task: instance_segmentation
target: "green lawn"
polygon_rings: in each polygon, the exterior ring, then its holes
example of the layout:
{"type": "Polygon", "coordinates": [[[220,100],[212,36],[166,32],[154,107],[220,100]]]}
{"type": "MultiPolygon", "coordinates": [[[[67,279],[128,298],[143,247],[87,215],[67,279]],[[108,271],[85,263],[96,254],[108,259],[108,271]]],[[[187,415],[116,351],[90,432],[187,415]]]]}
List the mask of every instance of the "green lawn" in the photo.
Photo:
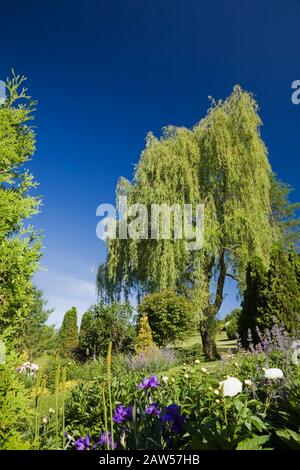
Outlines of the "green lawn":
{"type": "MultiPolygon", "coordinates": [[[[180,354],[181,358],[185,358],[184,360],[187,364],[191,364],[197,359],[201,361],[200,366],[206,367],[207,369],[211,369],[215,367],[220,361],[206,361],[202,349],[202,345],[201,336],[197,333],[193,333],[189,338],[175,346],[175,350],[180,354]]],[[[220,353],[224,355],[228,354],[228,351],[231,350],[233,354],[236,350],[237,346],[236,340],[229,340],[225,332],[223,332],[218,335],[217,340],[217,346],[220,353]]],[[[177,373],[181,366],[175,366],[166,371],[166,374],[171,376],[177,373]]]]}

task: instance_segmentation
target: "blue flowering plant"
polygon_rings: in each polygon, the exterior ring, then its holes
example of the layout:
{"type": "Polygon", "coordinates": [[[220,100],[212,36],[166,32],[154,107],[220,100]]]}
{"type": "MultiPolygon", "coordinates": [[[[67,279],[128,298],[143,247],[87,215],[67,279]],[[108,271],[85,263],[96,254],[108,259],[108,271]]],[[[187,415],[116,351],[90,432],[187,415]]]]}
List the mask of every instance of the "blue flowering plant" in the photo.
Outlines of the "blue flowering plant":
{"type": "Polygon", "coordinates": [[[99,438],[92,439],[90,434],[71,441],[70,442],[75,450],[82,450],[121,449],[166,449],[174,448],[178,449],[184,447],[184,440],[185,426],[187,417],[181,412],[181,408],[178,404],[162,405],[157,401],[155,396],[158,390],[162,385],[156,375],[142,379],[143,380],[135,386],[141,395],[134,400],[132,404],[125,405],[120,403],[114,408],[112,415],[112,423],[113,429],[108,432],[108,424],[106,424],[107,429],[102,432],[99,438]]]}

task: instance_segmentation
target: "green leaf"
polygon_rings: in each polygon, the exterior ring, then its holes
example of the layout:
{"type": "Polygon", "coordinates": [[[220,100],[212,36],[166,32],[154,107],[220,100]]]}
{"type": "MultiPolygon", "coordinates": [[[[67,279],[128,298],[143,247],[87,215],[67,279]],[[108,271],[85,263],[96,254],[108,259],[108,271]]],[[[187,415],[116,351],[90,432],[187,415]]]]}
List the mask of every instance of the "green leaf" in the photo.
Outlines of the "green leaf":
{"type": "Polygon", "coordinates": [[[239,443],[236,450],[258,450],[262,449],[263,444],[265,444],[269,439],[269,435],[265,435],[259,436],[256,435],[251,438],[248,438],[244,440],[239,443]]]}

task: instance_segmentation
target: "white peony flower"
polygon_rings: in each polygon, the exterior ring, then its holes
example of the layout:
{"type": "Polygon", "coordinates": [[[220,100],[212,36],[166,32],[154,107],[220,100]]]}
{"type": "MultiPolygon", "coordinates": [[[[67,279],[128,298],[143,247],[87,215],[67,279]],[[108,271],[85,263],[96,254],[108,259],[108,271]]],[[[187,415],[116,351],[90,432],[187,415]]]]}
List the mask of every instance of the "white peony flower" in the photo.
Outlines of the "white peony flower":
{"type": "Polygon", "coordinates": [[[242,391],[242,382],[238,379],[234,377],[229,377],[224,381],[220,382],[220,387],[222,390],[224,396],[230,396],[232,397],[238,394],[242,391]]]}
{"type": "Polygon", "coordinates": [[[283,377],[283,372],[281,369],[277,368],[271,368],[267,369],[264,369],[264,376],[268,379],[273,380],[278,379],[283,377]]]}
{"type": "Polygon", "coordinates": [[[200,360],[197,359],[193,362],[196,364],[200,364],[200,360]]]}

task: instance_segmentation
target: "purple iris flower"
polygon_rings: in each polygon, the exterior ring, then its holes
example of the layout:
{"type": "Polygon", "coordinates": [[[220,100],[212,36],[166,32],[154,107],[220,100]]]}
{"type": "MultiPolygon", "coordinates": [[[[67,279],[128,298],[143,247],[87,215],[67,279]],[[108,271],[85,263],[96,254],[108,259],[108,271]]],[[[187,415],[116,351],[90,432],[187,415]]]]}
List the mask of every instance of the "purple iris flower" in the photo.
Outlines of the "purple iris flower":
{"type": "Polygon", "coordinates": [[[145,412],[147,414],[152,415],[158,417],[159,417],[162,411],[158,404],[156,403],[152,403],[152,404],[146,407],[145,412]]]}
{"type": "Polygon", "coordinates": [[[132,406],[130,406],[124,407],[123,405],[119,404],[116,408],[114,412],[113,419],[114,422],[118,424],[124,423],[126,420],[130,420],[132,417],[132,406]]]}
{"type": "Polygon", "coordinates": [[[185,416],[181,415],[179,406],[175,404],[172,404],[166,408],[165,413],[161,418],[162,423],[169,423],[171,426],[171,432],[172,430],[175,434],[179,434],[182,432],[184,424],[185,424],[185,416]]]}
{"type": "MultiPolygon", "coordinates": [[[[105,430],[100,436],[98,441],[95,447],[100,446],[106,446],[107,444],[107,435],[105,430]]],[[[108,432],[108,442],[111,449],[112,447],[112,437],[110,432],[108,432]]],[[[117,446],[116,442],[114,442],[114,443],[113,446],[115,450],[117,446]]]]}
{"type": "Polygon", "coordinates": [[[74,446],[75,449],[78,450],[88,450],[90,449],[91,441],[89,433],[86,437],[79,438],[79,439],[75,441],[74,446]]]}
{"type": "Polygon", "coordinates": [[[154,375],[149,378],[144,378],[137,386],[138,389],[142,389],[155,388],[160,386],[161,385],[159,381],[157,376],[154,375]]]}

